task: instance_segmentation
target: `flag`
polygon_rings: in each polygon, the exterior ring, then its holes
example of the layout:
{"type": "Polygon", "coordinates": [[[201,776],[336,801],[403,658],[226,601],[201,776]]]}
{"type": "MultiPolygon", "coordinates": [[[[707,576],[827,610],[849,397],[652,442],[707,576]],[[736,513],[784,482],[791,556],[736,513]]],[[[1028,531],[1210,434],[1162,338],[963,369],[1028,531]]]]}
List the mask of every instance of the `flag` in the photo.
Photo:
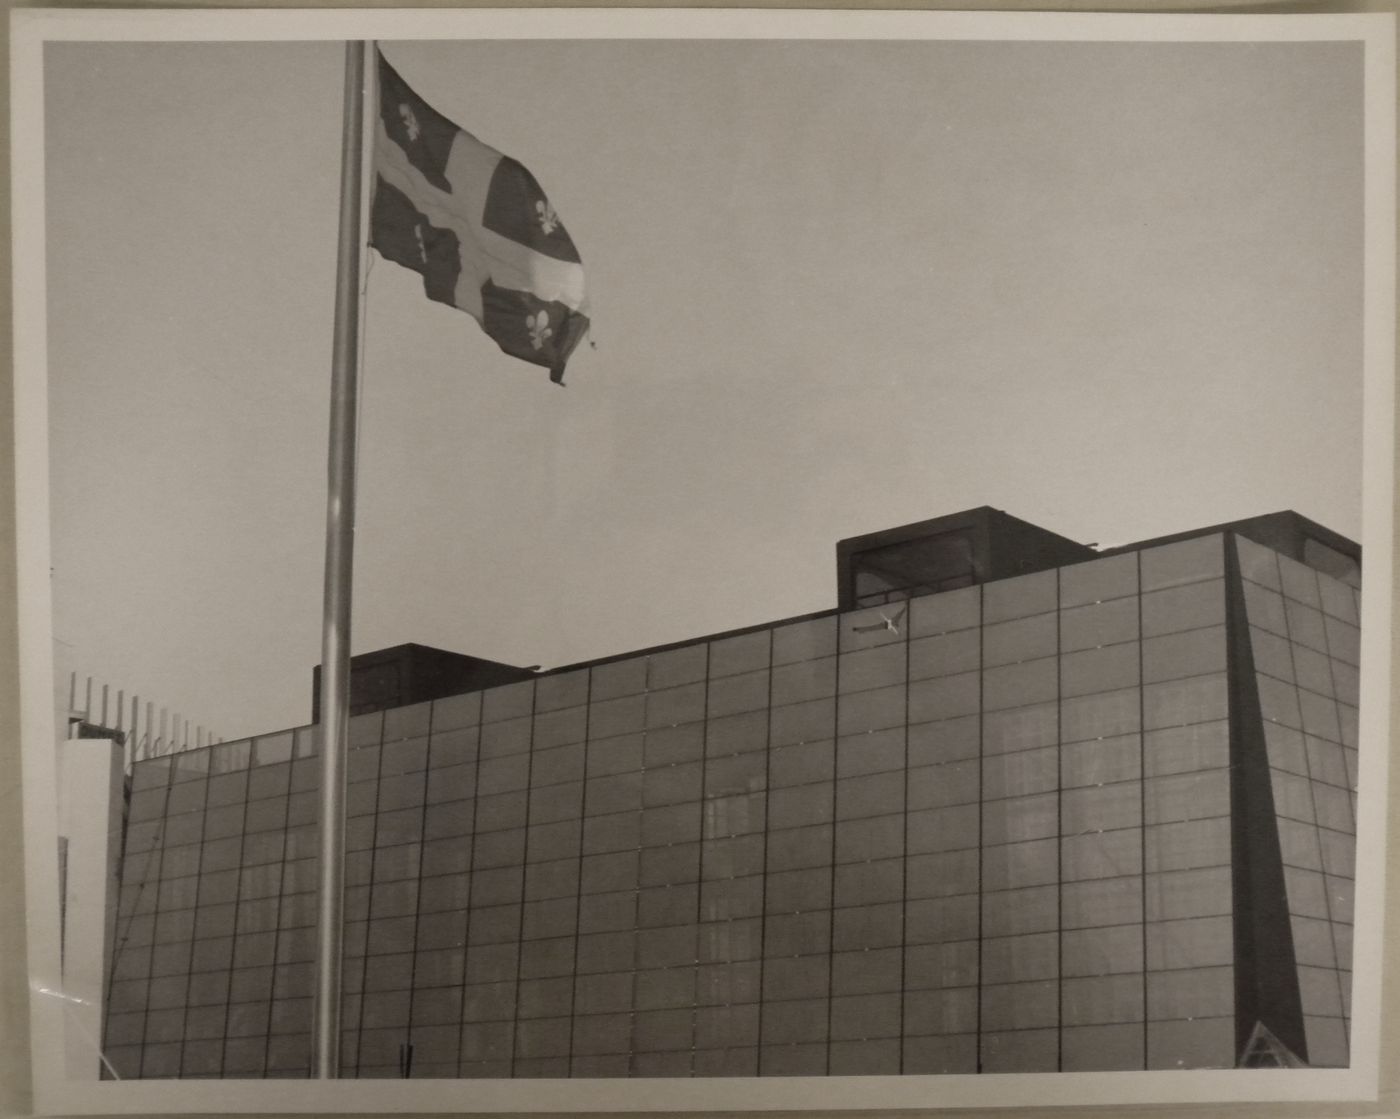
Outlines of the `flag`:
{"type": "Polygon", "coordinates": [[[567,359],[588,330],[583,271],[575,245],[537,182],[525,167],[476,139],[432,108],[378,54],[379,108],[373,151],[374,186],[371,206],[370,243],[383,257],[421,274],[427,297],[468,312],[505,353],[551,369],[551,380],[561,384],[567,359]]]}

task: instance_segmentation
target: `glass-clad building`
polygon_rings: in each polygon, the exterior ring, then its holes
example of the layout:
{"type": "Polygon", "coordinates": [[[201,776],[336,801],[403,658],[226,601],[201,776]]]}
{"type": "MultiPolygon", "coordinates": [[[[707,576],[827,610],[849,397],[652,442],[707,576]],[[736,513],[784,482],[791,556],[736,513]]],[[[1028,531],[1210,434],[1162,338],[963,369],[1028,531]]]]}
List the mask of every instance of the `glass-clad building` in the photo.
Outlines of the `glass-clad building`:
{"type": "MultiPolygon", "coordinates": [[[[1347,1065],[1357,745],[1359,548],[1294,514],[1277,514],[1164,540],[1098,552],[986,509],[841,543],[841,609],[356,716],[349,759],[343,1073],[365,1077],[574,1077],[822,1075],[1347,1065]]],[[[314,726],[138,762],[132,770],[103,1049],[120,1077],[291,1077],[308,1075],[310,1044],[318,764],[314,726]]]]}

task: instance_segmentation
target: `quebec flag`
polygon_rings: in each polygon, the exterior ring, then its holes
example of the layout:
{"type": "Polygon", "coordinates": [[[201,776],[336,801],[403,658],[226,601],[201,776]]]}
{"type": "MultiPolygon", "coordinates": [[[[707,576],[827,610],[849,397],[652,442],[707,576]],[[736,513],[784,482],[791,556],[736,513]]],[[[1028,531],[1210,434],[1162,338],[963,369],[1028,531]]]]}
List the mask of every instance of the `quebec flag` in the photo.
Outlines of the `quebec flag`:
{"type": "Polygon", "coordinates": [[[371,205],[370,244],[386,259],[421,273],[427,297],[468,312],[505,353],[550,369],[552,380],[562,385],[565,363],[588,329],[583,270],[576,247],[535,179],[522,165],[477,140],[430,107],[378,55],[379,109],[373,149],[374,191],[371,205]]]}

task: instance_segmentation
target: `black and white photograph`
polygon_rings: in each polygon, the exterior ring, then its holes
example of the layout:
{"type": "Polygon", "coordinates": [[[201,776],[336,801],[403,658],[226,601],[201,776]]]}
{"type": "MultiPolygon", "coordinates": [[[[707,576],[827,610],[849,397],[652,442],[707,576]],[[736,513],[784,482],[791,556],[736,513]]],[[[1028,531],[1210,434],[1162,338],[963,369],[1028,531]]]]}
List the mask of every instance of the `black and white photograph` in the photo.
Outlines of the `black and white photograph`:
{"type": "Polygon", "coordinates": [[[1389,706],[1394,354],[1394,22],[1387,16],[1104,16],[662,11],[17,12],[14,30],[15,169],[20,602],[27,908],[36,1097],[54,1112],[801,1109],[1376,1098],[1389,706]]]}

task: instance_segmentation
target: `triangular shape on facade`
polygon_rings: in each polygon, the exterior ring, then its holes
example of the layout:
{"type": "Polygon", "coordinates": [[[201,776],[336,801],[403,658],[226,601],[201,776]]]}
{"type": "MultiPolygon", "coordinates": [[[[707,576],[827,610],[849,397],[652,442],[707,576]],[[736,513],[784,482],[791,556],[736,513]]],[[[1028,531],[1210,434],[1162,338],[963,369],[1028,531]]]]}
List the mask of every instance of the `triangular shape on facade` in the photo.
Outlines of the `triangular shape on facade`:
{"type": "Polygon", "coordinates": [[[1296,1055],[1262,1022],[1257,1022],[1241,1054],[1238,1064],[1240,1068],[1308,1068],[1307,1063],[1296,1055]]]}

